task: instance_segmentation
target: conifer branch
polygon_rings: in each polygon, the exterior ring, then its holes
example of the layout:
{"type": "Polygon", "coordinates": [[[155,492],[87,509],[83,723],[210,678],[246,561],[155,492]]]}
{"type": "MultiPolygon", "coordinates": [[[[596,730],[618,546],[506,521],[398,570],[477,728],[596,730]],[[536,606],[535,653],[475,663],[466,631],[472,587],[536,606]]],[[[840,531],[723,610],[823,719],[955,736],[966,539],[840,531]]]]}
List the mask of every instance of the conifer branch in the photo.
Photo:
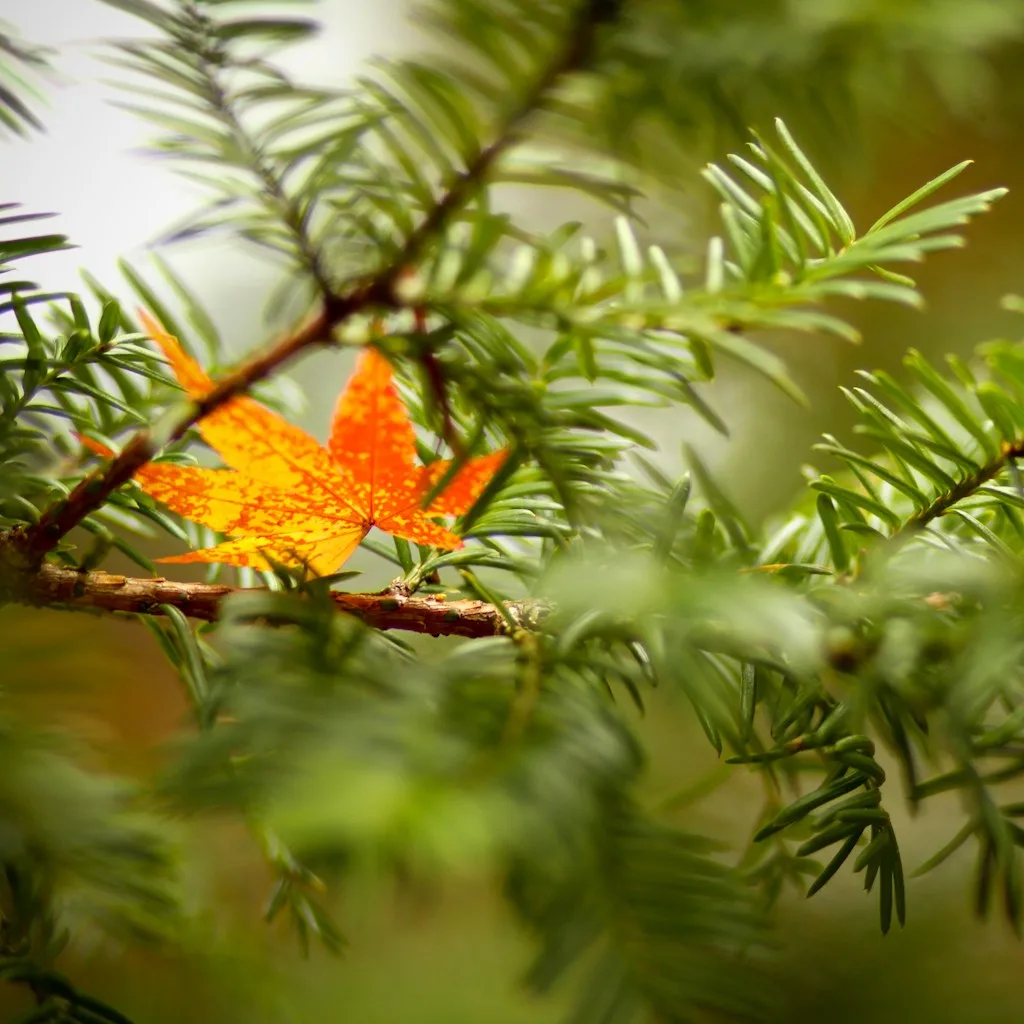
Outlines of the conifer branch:
{"type": "Polygon", "coordinates": [[[449,222],[452,216],[468,204],[496,162],[510,149],[521,141],[525,123],[541,105],[545,97],[561,78],[583,67],[592,52],[598,27],[616,16],[619,4],[613,0],[584,0],[579,7],[575,21],[566,31],[567,44],[544,70],[518,107],[509,115],[494,141],[480,151],[467,169],[452,180],[437,203],[406,241],[399,255],[380,276],[375,283],[378,300],[384,305],[401,304],[392,293],[403,271],[418,259],[449,222]]]}
{"type": "MultiPolygon", "coordinates": [[[[282,224],[293,237],[300,259],[313,280],[320,295],[327,296],[333,292],[331,277],[321,252],[311,237],[299,206],[286,189],[283,181],[242,123],[227,91],[223,85],[216,65],[207,59],[201,59],[197,64],[206,78],[213,106],[266,192],[278,206],[282,224]]],[[[206,17],[196,11],[196,16],[207,22],[206,17]]]]}
{"type": "MultiPolygon", "coordinates": [[[[583,67],[592,50],[598,26],[614,18],[619,6],[609,0],[588,0],[580,4],[575,21],[566,32],[567,44],[546,67],[520,104],[507,118],[497,136],[449,186],[389,265],[345,295],[324,294],[321,311],[306,325],[222,379],[210,393],[195,402],[165,438],[167,444],[179,439],[206,415],[251,388],[307,349],[331,343],[335,329],[352,317],[372,307],[397,307],[405,304],[395,288],[414,263],[460,209],[471,200],[497,159],[520,140],[524,123],[561,77],[583,67]]],[[[87,516],[98,509],[116,489],[124,484],[156,453],[151,433],[145,429],[136,434],[111,463],[83,479],[68,496],[49,508],[25,534],[26,554],[37,563],[87,516]]]]}
{"type": "Polygon", "coordinates": [[[1024,457],[1024,439],[1019,439],[1013,442],[1003,442],[999,455],[983,465],[960,481],[952,488],[940,494],[925,508],[910,516],[899,529],[890,536],[890,540],[906,538],[925,528],[934,520],[942,516],[954,506],[972,495],[983,486],[995,478],[1003,469],[1016,460],[1024,457]]]}
{"type": "MultiPolygon", "coordinates": [[[[193,619],[212,621],[218,619],[221,602],[235,593],[260,593],[260,588],[238,588],[217,584],[175,582],[162,578],[135,578],[98,571],[83,572],[53,564],[45,564],[13,593],[14,599],[25,604],[120,613],[163,615],[168,605],[193,619]]],[[[431,635],[478,638],[508,634],[510,626],[501,611],[482,600],[447,600],[441,596],[415,596],[394,592],[372,593],[333,593],[331,599],[339,611],[352,615],[376,629],[397,629],[431,635]]],[[[541,602],[526,600],[504,604],[509,614],[526,630],[537,627],[548,608],[541,602]]]]}

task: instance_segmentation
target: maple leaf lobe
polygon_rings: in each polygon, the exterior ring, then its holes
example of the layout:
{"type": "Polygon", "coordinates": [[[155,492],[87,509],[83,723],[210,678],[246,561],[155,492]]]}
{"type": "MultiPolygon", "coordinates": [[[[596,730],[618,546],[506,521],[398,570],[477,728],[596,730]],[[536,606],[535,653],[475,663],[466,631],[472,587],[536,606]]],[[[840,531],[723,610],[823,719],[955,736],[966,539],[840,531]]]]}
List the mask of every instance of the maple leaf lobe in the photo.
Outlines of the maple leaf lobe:
{"type": "MultiPolygon", "coordinates": [[[[163,562],[214,562],[267,569],[271,559],[287,565],[306,564],[319,574],[332,574],[353,553],[372,526],[419,544],[455,550],[464,544],[457,534],[433,521],[433,517],[462,515],[470,509],[507,456],[505,449],[468,460],[441,494],[424,511],[423,498],[452,465],[444,460],[425,467],[417,463],[414,429],[394,384],[390,363],[376,349],[361,352],[354,371],[336,405],[326,449],[304,431],[247,396],[230,399],[197,423],[202,437],[222,458],[229,469],[205,469],[161,463],[147,464],[134,477],[145,492],[184,517],[235,538],[215,547],[159,559],[163,562]]],[[[143,325],[162,351],[184,390],[193,398],[204,397],[214,386],[207,374],[151,316],[140,311],[143,325]]],[[[105,448],[82,438],[98,454],[110,454],[105,448]]]]}

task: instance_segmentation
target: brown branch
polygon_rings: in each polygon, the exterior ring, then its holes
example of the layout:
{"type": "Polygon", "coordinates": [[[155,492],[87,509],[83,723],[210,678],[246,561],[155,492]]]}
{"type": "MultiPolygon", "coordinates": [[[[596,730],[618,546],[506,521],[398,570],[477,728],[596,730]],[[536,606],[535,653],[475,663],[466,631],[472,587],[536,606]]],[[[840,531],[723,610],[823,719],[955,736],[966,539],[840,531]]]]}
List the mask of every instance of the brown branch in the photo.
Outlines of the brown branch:
{"type": "Polygon", "coordinates": [[[951,489],[938,495],[929,505],[910,516],[889,538],[890,541],[905,539],[915,534],[943,515],[955,505],[972,495],[984,485],[993,479],[1007,466],[1024,456],[1024,439],[1012,442],[1004,442],[999,455],[959,482],[951,489]]]}
{"type": "MultiPolygon", "coordinates": [[[[176,582],[161,578],[135,578],[98,571],[83,572],[49,563],[30,576],[10,596],[21,604],[126,613],[161,615],[169,605],[191,618],[208,621],[217,620],[221,601],[235,593],[262,593],[261,588],[235,588],[226,585],[176,582]]],[[[477,638],[509,634],[509,625],[495,606],[479,600],[447,600],[440,596],[409,596],[398,592],[373,594],[332,592],[331,598],[339,611],[356,616],[372,628],[397,629],[438,636],[477,638]]],[[[514,619],[525,629],[537,628],[548,609],[544,603],[527,600],[505,604],[514,619]]]]}
{"type": "MultiPolygon", "coordinates": [[[[580,4],[574,22],[566,28],[567,45],[546,67],[516,109],[510,113],[496,139],[480,151],[464,172],[457,175],[390,263],[345,296],[326,294],[320,313],[305,326],[222,379],[210,393],[194,403],[185,417],[177,423],[164,443],[179,439],[198,421],[229,400],[245,392],[306,349],[331,343],[334,329],[354,315],[376,306],[391,307],[404,305],[399,287],[404,276],[456,213],[470,201],[499,157],[520,140],[523,125],[560,77],[583,66],[593,46],[598,25],[617,14],[617,5],[605,0],[590,0],[580,4]]],[[[25,553],[37,563],[69,532],[93,512],[155,454],[152,437],[146,429],[137,433],[114,460],[81,481],[68,496],[48,509],[25,534],[25,553]]]]}

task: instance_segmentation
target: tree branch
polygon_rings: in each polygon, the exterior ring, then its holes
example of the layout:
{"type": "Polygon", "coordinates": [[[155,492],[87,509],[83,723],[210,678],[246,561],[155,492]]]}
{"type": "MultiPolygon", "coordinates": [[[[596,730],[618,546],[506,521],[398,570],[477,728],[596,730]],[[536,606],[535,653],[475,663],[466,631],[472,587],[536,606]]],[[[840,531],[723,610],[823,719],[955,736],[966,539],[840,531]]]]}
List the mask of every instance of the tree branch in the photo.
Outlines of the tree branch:
{"type": "MultiPolygon", "coordinates": [[[[565,46],[543,70],[518,107],[508,115],[494,142],[480,151],[470,165],[451,182],[417,228],[407,238],[400,252],[387,266],[343,296],[326,293],[320,313],[306,325],[222,379],[206,396],[195,402],[163,442],[170,443],[181,438],[199,420],[234,397],[240,395],[305,350],[332,342],[334,329],[353,316],[372,307],[394,308],[405,304],[395,287],[456,213],[470,201],[497,159],[520,140],[523,123],[538,107],[559,78],[583,66],[592,50],[598,26],[617,15],[618,5],[607,0],[587,0],[580,4],[574,22],[567,27],[565,46]]],[[[110,463],[83,479],[68,496],[49,508],[25,533],[25,552],[30,559],[38,563],[62,538],[102,504],[156,453],[149,430],[138,432],[110,463]]]]}
{"type": "Polygon", "coordinates": [[[925,508],[913,514],[890,536],[889,541],[902,540],[914,535],[947,512],[955,505],[974,494],[979,489],[998,475],[1004,468],[1024,456],[1024,439],[1011,442],[1004,442],[999,455],[959,482],[954,487],[938,496],[925,508]]]}
{"type": "MultiPolygon", "coordinates": [[[[47,563],[13,592],[13,600],[30,605],[125,613],[162,615],[168,605],[197,620],[216,621],[222,600],[235,593],[258,593],[262,588],[235,588],[226,585],[176,582],[161,578],[135,578],[98,571],[85,572],[47,563]]],[[[509,626],[499,609],[479,599],[448,601],[442,596],[410,596],[399,593],[332,593],[331,598],[339,611],[360,618],[366,625],[380,629],[397,629],[432,635],[477,638],[509,634],[509,626]]],[[[505,604],[513,619],[525,629],[537,628],[549,608],[541,602],[526,600],[505,604]]]]}

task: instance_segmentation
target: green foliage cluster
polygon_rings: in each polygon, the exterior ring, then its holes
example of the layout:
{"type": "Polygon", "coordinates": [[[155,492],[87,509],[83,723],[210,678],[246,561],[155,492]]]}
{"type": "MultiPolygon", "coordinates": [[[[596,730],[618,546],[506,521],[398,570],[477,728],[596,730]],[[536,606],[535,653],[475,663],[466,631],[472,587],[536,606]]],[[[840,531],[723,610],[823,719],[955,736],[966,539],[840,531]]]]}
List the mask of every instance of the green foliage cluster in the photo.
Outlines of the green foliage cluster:
{"type": "Polygon", "coordinates": [[[48,54],[44,49],[27,43],[18,37],[6,22],[0,20],[0,117],[0,125],[5,132],[17,135],[26,135],[33,129],[40,129],[43,125],[32,109],[32,102],[39,99],[39,92],[33,80],[48,70],[48,54]]]}
{"type": "MultiPolygon", "coordinates": [[[[830,473],[808,469],[808,490],[779,521],[753,528],[693,450],[683,478],[668,479],[627,410],[680,405],[724,433],[728,426],[700,394],[721,359],[743,362],[799,400],[783,363],[754,338],[769,330],[856,337],[828,303],[837,298],[919,303],[905,265],[962,242],[958,227],[989,208],[1001,191],[934,200],[967,164],[936,177],[861,232],[783,123],[704,175],[721,200],[721,231],[693,273],[635,215],[643,178],[593,145],[584,160],[586,125],[622,126],[626,102],[685,120],[668,98],[683,68],[701,67],[710,89],[716,66],[693,60],[699,41],[718,32],[731,4],[438,0],[428,17],[446,36],[445,56],[387,62],[345,91],[296,84],[273,63],[278,50],[316,30],[306,17],[260,13],[235,0],[105,0],[147,22],[146,38],[118,44],[112,61],[130,74],[134,108],[159,132],[153,146],[211,192],[209,202],[167,237],[176,242],[223,231],[276,254],[283,270],[277,317],[367,289],[376,299],[337,327],[339,345],[378,344],[394,363],[429,461],[440,436],[456,462],[501,443],[513,454],[461,526],[473,539],[459,553],[366,541],[405,591],[550,606],[540,625],[430,653],[335,612],[324,581],[212,569],[209,577],[268,588],[227,598],[217,624],[197,627],[173,608],[140,617],[181,676],[195,720],[162,773],[136,792],[84,770],[51,739],[5,723],[0,734],[0,854],[5,880],[0,919],[0,978],[26,982],[39,1000],[34,1020],[121,1021],[51,971],[65,933],[97,924],[127,926],[141,938],[174,931],[170,819],[232,814],[248,823],[275,874],[266,917],[288,916],[302,943],[344,944],[324,891],[380,874],[420,885],[469,869],[495,878],[538,949],[526,983],[542,993],[571,973],[581,992],[573,1021],[757,1019],[770,992],[758,979],[770,948],[768,911],[787,884],[815,893],[841,869],[857,871],[877,897],[882,931],[906,916],[908,894],[885,763],[896,763],[912,804],[954,789],[966,797],[969,821],[923,871],[971,840],[978,846],[977,903],[984,912],[997,891],[1008,920],[1021,927],[1021,804],[1000,800],[997,785],[1024,773],[1021,655],[1024,530],[1024,361],[1017,343],[995,342],[941,370],[912,351],[903,379],[872,372],[848,391],[866,444],[852,448],[829,436],[818,449],[830,473]],[[714,749],[764,782],[765,803],[748,849],[739,855],[679,829],[642,794],[646,756],[629,723],[655,685],[685,694],[714,749]],[[507,185],[570,190],[599,200],[614,226],[603,245],[574,223],[532,233],[499,203],[507,185]],[[676,56],[663,51],[678,6],[697,16],[676,56]]],[[[181,395],[110,289],[87,277],[83,296],[46,294],[16,275],[23,259],[67,245],[62,235],[22,235],[35,218],[5,205],[1,221],[0,554],[84,475],[76,433],[120,447],[134,430],[181,415],[181,395]]],[[[115,493],[53,556],[86,572],[115,550],[151,571],[130,535],[163,533],[196,547],[217,539],[165,512],[131,485],[115,493]]],[[[161,262],[159,287],[125,265],[128,288],[216,372],[223,359],[218,332],[198,302],[161,262]]],[[[945,44],[939,18],[928,35],[926,4],[914,4],[922,51],[945,44]]],[[[991,33],[1019,22],[1013,4],[988,3],[991,33]]],[[[287,410],[295,394],[279,376],[258,397],[287,410]]],[[[0,597],[17,598],[19,564],[0,564],[0,597]]],[[[817,22],[815,60],[827,58],[829,33],[851,29],[817,22]]],[[[756,52],[771,67],[783,37],[765,33],[756,52]]],[[[0,91],[6,117],[32,123],[20,101],[0,91]]],[[[158,457],[190,461],[191,432],[158,457]]],[[[736,21],[737,45],[748,45],[752,21],[736,21]]]]}

